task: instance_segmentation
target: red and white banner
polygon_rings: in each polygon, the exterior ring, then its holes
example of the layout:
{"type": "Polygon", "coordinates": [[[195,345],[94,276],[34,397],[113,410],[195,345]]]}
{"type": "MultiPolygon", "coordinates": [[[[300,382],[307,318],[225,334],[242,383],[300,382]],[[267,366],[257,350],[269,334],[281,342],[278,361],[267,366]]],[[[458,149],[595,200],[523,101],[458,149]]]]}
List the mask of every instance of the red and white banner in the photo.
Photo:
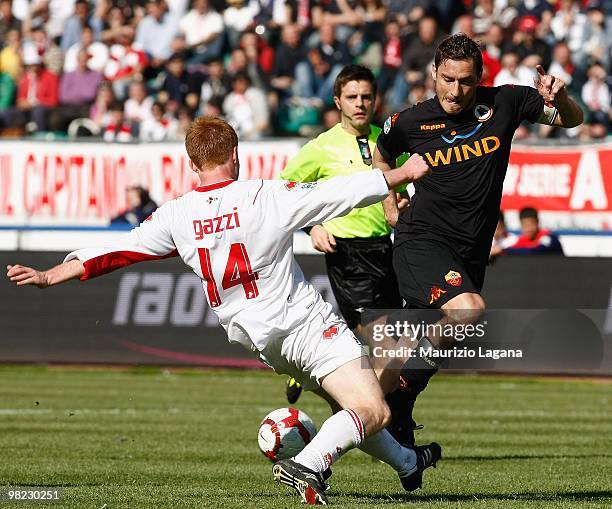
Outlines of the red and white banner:
{"type": "MultiPolygon", "coordinates": [[[[0,225],[66,225],[107,224],[109,219],[125,210],[125,187],[137,183],[149,189],[154,200],[161,204],[192,189],[197,183],[194,173],[189,169],[183,144],[156,144],[57,143],[26,141],[1,141],[0,146],[0,225]]],[[[513,146],[503,193],[502,210],[516,211],[526,206],[532,206],[540,210],[545,227],[612,229],[612,143],[561,148],[513,146]]],[[[287,162],[301,147],[301,140],[246,142],[240,144],[241,178],[276,178],[287,162]]],[[[509,216],[513,224],[515,213],[509,216]]]]}
{"type": "Polygon", "coordinates": [[[612,143],[567,147],[535,147],[513,146],[503,191],[502,210],[519,210],[524,207],[534,207],[560,228],[577,228],[612,229],[612,143]]]}
{"type": "MultiPolygon", "coordinates": [[[[0,143],[0,225],[12,225],[107,224],[110,218],[122,212],[126,207],[125,188],[129,185],[139,184],[148,189],[156,202],[161,203],[185,193],[198,185],[195,175],[190,169],[183,144],[145,144],[63,143],[13,141],[0,143]]],[[[274,179],[284,167],[288,159],[298,151],[301,145],[299,140],[246,142],[240,144],[241,179],[263,178],[274,179]]]]}

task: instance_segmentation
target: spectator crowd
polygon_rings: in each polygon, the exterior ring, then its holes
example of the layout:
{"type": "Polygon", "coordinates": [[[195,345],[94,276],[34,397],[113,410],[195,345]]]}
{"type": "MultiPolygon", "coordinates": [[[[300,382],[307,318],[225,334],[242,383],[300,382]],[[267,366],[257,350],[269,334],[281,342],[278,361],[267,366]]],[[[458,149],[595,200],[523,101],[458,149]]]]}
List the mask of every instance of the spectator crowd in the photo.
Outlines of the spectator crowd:
{"type": "Polygon", "coordinates": [[[568,137],[586,140],[606,137],[611,131],[612,0],[131,0],[0,0],[0,127],[3,136],[48,133],[98,136],[108,141],[156,141],[180,139],[196,114],[223,116],[246,141],[264,136],[305,133],[304,128],[331,127],[339,118],[332,101],[333,81],[343,66],[352,62],[368,66],[378,77],[378,119],[433,96],[433,83],[430,71],[436,46],[448,34],[463,32],[481,42],[484,65],[482,84],[492,86],[507,84],[533,85],[536,63],[567,82],[570,93],[586,110],[586,125],[565,131],[548,126],[521,126],[516,137],[568,137]]]}

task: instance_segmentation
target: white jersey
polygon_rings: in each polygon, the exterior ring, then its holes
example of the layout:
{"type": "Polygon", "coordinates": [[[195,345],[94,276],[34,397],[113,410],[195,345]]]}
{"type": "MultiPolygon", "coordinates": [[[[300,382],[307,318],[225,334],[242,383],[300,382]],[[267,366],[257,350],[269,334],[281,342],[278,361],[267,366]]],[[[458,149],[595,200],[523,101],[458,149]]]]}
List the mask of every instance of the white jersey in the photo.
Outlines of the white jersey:
{"type": "Polygon", "coordinates": [[[344,215],[354,208],[368,206],[388,196],[388,187],[381,171],[376,169],[346,176],[341,176],[317,183],[302,183],[258,180],[242,181],[229,180],[204,186],[166,203],[154,212],[152,216],[114,245],[104,248],[86,248],[70,253],[64,261],[77,258],[84,263],[85,272],[81,279],[86,280],[136,262],[178,256],[200,277],[210,307],[215,311],[231,342],[237,342],[252,350],[263,350],[269,341],[287,335],[304,324],[314,307],[326,305],[319,294],[306,280],[293,255],[293,232],[304,227],[319,224],[333,217],[344,215]]]}

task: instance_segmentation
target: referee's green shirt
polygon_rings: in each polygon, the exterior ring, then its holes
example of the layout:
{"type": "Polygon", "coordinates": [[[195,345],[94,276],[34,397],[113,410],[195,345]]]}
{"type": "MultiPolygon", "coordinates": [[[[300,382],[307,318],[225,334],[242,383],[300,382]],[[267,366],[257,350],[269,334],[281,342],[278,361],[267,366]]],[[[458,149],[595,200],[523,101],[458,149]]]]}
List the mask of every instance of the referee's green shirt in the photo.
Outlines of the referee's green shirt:
{"type": "MultiPolygon", "coordinates": [[[[306,182],[325,180],[338,175],[349,175],[357,172],[371,171],[373,167],[364,163],[359,147],[356,136],[348,133],[338,124],[303,146],[299,152],[289,162],[279,177],[288,181],[306,182]]],[[[382,204],[377,203],[366,207],[354,209],[345,216],[333,219],[324,223],[325,229],[333,235],[342,238],[367,238],[387,235],[392,231],[385,219],[382,204]]],[[[373,154],[381,129],[372,125],[368,139],[371,154],[373,154]]]]}

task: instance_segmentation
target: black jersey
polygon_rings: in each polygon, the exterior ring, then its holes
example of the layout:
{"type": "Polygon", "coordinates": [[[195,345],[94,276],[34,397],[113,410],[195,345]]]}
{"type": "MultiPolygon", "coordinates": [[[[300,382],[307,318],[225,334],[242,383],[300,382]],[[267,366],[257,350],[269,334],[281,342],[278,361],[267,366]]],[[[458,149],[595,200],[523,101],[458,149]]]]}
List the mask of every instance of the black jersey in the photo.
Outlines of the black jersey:
{"type": "Polygon", "coordinates": [[[499,87],[477,87],[475,103],[473,107],[457,115],[447,115],[436,98],[425,101],[387,119],[377,143],[379,152],[388,161],[393,161],[402,153],[420,153],[432,170],[432,174],[415,183],[416,192],[408,209],[401,214],[396,227],[396,246],[413,238],[428,238],[447,244],[468,262],[487,263],[500,206],[503,185],[509,158],[512,139],[515,131],[523,120],[534,122],[542,115],[544,100],[534,88],[522,86],[504,86],[499,87]]]}

